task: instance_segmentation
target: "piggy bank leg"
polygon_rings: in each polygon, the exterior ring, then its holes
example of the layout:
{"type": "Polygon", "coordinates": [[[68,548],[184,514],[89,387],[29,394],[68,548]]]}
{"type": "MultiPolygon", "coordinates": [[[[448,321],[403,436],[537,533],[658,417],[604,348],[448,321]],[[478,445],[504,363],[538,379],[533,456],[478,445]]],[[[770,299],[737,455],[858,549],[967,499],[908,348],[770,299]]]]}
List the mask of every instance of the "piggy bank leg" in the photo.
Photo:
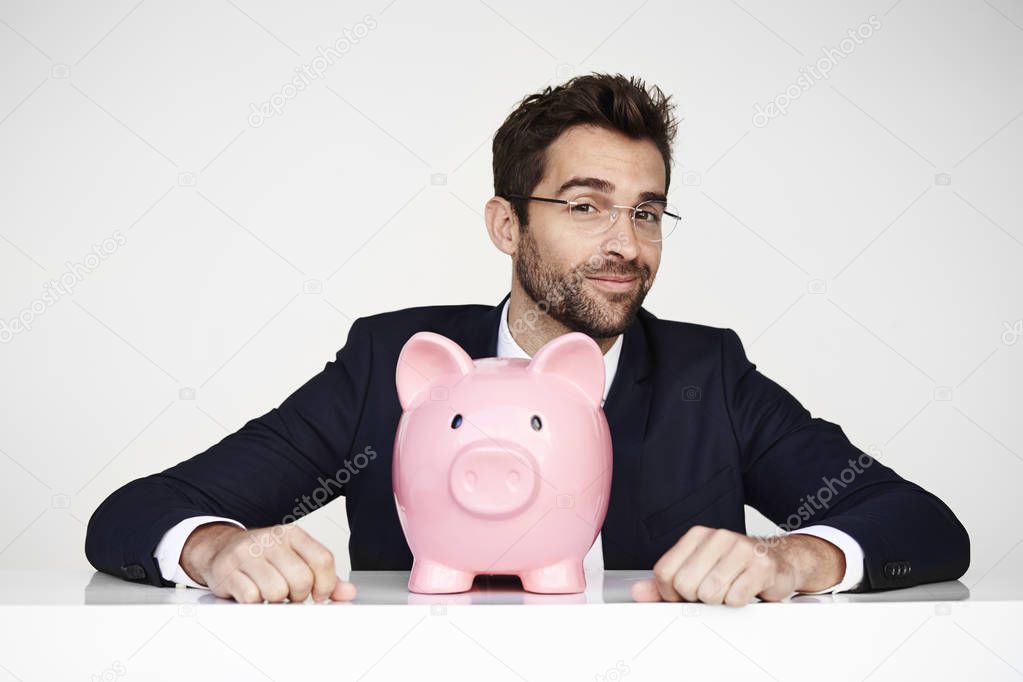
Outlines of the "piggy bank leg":
{"type": "Polygon", "coordinates": [[[556,594],[579,593],[584,592],[586,586],[582,560],[577,558],[573,558],[545,567],[521,573],[520,577],[525,591],[537,593],[556,594]]]}
{"type": "Polygon", "coordinates": [[[452,568],[428,559],[414,558],[413,565],[408,585],[409,590],[416,593],[435,594],[465,592],[471,589],[475,574],[452,568]]]}

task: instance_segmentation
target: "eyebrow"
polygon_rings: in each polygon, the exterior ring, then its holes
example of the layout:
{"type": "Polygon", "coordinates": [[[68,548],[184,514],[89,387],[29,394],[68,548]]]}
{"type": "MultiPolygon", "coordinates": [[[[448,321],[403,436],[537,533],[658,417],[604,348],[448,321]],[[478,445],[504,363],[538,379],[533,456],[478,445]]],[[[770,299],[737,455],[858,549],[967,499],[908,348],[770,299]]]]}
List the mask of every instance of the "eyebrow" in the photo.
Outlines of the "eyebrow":
{"type": "MultiPolygon", "coordinates": [[[[606,194],[612,194],[615,189],[615,185],[609,181],[601,178],[589,177],[581,177],[575,176],[563,183],[554,196],[559,197],[568,190],[575,187],[584,187],[591,188],[606,194]]],[[[638,199],[640,203],[653,200],[666,201],[666,196],[663,192],[650,191],[646,191],[639,194],[638,199]]]]}

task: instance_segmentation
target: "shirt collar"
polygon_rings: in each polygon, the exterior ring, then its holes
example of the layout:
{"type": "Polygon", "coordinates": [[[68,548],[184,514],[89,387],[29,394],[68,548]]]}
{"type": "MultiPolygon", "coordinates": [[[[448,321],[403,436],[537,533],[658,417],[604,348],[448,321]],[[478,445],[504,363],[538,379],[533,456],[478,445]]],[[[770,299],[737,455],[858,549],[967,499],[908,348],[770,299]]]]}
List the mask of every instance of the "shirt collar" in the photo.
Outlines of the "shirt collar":
{"type": "MultiPolygon", "coordinates": [[[[522,358],[529,359],[530,357],[517,343],[511,335],[507,319],[510,300],[510,295],[501,310],[497,346],[497,357],[503,357],[522,358]]],[[[603,356],[605,367],[605,383],[601,407],[606,399],[618,366],[625,333],[619,335],[612,347],[603,356]]]]}

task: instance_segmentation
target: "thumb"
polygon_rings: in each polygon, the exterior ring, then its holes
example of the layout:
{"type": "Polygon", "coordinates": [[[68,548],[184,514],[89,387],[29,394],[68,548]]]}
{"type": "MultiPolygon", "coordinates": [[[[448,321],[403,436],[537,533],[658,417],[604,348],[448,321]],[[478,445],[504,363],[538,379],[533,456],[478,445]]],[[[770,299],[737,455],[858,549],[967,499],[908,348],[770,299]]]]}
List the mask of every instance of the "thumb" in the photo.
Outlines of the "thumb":
{"type": "Polygon", "coordinates": [[[350,601],[355,598],[357,591],[353,583],[344,580],[339,577],[330,595],[330,599],[334,601],[350,601]]]}

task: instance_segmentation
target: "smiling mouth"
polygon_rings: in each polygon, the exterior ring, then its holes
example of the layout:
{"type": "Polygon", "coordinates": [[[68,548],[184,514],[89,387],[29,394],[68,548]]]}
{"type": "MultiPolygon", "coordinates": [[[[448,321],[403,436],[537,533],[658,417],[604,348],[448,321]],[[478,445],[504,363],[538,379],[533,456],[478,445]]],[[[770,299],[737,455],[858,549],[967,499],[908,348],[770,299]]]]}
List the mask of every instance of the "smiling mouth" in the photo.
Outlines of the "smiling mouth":
{"type": "Polygon", "coordinates": [[[621,292],[631,290],[637,280],[637,277],[605,276],[591,276],[586,278],[595,283],[597,287],[605,290],[621,292]]]}

